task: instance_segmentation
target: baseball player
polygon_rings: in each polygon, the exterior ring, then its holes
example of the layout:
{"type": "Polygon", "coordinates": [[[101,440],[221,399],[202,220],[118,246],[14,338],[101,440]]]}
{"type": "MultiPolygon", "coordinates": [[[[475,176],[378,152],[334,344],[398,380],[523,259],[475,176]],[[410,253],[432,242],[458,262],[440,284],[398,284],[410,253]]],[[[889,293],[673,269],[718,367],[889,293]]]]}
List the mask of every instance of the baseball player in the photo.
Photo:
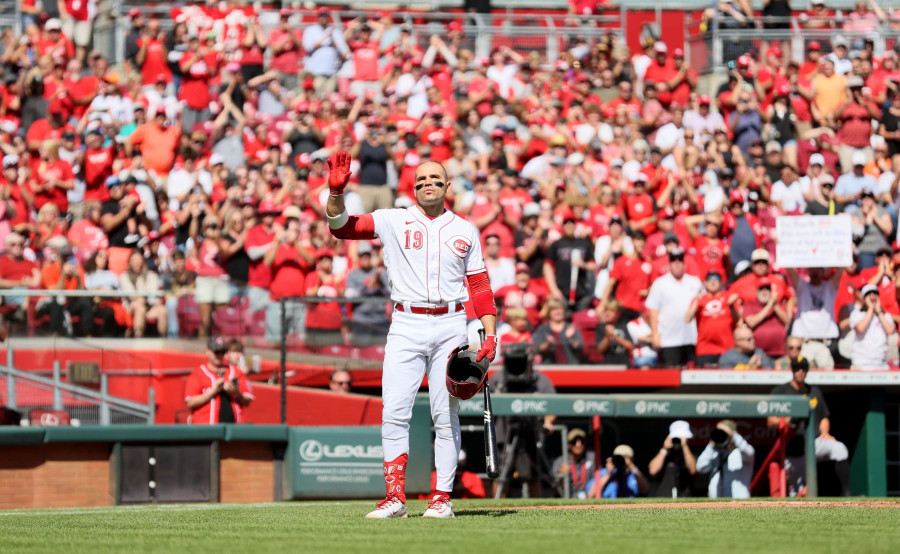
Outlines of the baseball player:
{"type": "Polygon", "coordinates": [[[409,425],[414,399],[425,374],[428,378],[431,413],[436,435],[434,447],[437,479],[425,517],[446,518],[454,516],[449,494],[453,489],[460,444],[459,401],[451,396],[444,385],[449,355],[455,347],[466,342],[466,318],[463,303],[471,296],[475,311],[484,326],[486,337],[478,351],[477,360],[494,359],[496,348],[496,310],[481,250],[478,230],[469,222],[446,210],[444,200],[449,181],[446,171],[439,163],[427,161],[418,166],[415,173],[416,205],[403,209],[381,209],[359,216],[349,216],[344,207],[343,191],[350,177],[350,156],[341,150],[328,161],[330,195],[327,202],[326,214],[332,234],[340,239],[380,239],[391,287],[391,300],[394,310],[385,350],[382,387],[383,393],[382,432],[386,496],[366,518],[406,517],[405,475],[409,448],[409,425]]]}

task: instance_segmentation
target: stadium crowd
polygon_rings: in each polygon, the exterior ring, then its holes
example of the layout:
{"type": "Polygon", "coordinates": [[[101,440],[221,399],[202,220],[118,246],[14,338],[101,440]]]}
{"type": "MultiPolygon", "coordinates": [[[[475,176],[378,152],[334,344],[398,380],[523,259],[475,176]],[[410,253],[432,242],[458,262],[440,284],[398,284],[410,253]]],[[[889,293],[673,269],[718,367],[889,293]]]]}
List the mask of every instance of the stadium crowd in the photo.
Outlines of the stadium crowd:
{"type": "MultiPolygon", "coordinates": [[[[390,291],[378,241],[358,245],[333,238],[325,227],[326,161],[338,149],[352,152],[352,183],[345,200],[350,214],[412,204],[414,168],[425,158],[443,163],[452,182],[447,207],[478,226],[492,287],[501,310],[501,344],[529,341],[544,363],[600,362],[634,367],[787,368],[800,351],[820,368],[882,369],[897,356],[897,231],[900,136],[900,73],[897,49],[873,56],[873,40],[809,41],[802,64],[791,60],[783,43],[750,49],[732,61],[727,79],[713,95],[702,94],[682,48],[649,37],[633,52],[612,33],[591,41],[575,34],[557,60],[499,45],[488,57],[477,57],[458,20],[432,36],[420,36],[385,11],[340,23],[324,8],[305,18],[283,9],[277,26],[264,30],[251,7],[214,12],[195,6],[174,9],[168,23],[132,8],[123,64],[115,66],[91,45],[71,0],[56,18],[23,0],[24,33],[3,32],[0,48],[0,244],[0,287],[159,292],[146,298],[6,298],[2,313],[10,320],[60,333],[95,336],[261,335],[274,342],[286,334],[312,347],[340,343],[369,346],[383,342],[390,312],[381,303],[343,304],[341,297],[386,296],[390,291]],[[775,218],[803,214],[852,217],[855,261],[848,269],[781,269],[776,258],[775,218]],[[286,301],[288,329],[282,329],[279,299],[307,296],[330,299],[318,302],[286,301]]],[[[846,19],[862,26],[866,15],[846,19]]]]}

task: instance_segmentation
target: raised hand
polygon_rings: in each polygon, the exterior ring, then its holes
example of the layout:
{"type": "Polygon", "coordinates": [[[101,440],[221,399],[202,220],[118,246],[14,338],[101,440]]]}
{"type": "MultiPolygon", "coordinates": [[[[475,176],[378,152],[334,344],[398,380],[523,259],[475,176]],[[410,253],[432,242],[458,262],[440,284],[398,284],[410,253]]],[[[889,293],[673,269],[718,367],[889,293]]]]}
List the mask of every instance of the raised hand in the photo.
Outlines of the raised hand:
{"type": "Polygon", "coordinates": [[[350,176],[350,166],[351,156],[345,151],[338,151],[327,160],[327,164],[329,171],[329,175],[328,182],[331,196],[339,196],[343,194],[344,189],[348,184],[350,176]]]}

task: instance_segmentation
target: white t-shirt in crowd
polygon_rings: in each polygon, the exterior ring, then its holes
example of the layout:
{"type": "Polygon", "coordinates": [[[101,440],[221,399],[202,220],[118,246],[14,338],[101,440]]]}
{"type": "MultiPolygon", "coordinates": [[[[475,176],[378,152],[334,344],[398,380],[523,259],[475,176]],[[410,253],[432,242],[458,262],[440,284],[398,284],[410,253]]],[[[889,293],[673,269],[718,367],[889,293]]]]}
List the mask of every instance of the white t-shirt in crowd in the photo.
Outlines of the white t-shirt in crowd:
{"type": "Polygon", "coordinates": [[[834,306],[837,290],[831,280],[824,281],[817,286],[813,286],[809,282],[799,279],[796,289],[798,315],[793,325],[791,334],[803,338],[815,339],[834,338],[839,337],[839,330],[834,318],[834,306]]]}
{"type": "Polygon", "coordinates": [[[781,179],[772,185],[770,197],[772,202],[781,202],[782,208],[785,212],[805,211],[806,203],[803,193],[803,185],[798,181],[794,181],[790,186],[786,185],[781,179]]]}
{"type": "Polygon", "coordinates": [[[865,318],[866,312],[856,307],[850,316],[851,331],[855,333],[855,338],[851,352],[851,364],[854,369],[865,370],[886,370],[887,366],[888,335],[894,332],[893,326],[887,334],[879,318],[874,315],[866,331],[862,334],[855,331],[855,326],[865,318]]]}
{"type": "Polygon", "coordinates": [[[693,344],[697,343],[697,332],[696,321],[685,322],[685,315],[692,301],[703,288],[702,282],[698,278],[684,273],[681,279],[676,279],[671,273],[667,273],[652,284],[646,302],[646,308],[658,311],[658,320],[657,324],[661,347],[674,347],[693,344]]]}

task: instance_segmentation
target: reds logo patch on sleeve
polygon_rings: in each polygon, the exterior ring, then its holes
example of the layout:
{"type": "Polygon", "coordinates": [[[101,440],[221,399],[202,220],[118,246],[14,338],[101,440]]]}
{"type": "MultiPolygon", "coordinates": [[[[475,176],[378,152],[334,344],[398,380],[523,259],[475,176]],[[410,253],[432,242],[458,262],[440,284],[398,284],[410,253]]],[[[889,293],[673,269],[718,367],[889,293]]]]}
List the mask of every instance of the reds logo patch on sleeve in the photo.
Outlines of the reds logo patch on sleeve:
{"type": "Polygon", "coordinates": [[[456,255],[461,258],[464,258],[468,253],[471,247],[471,242],[465,237],[458,235],[450,238],[445,243],[451,250],[456,255]]]}

